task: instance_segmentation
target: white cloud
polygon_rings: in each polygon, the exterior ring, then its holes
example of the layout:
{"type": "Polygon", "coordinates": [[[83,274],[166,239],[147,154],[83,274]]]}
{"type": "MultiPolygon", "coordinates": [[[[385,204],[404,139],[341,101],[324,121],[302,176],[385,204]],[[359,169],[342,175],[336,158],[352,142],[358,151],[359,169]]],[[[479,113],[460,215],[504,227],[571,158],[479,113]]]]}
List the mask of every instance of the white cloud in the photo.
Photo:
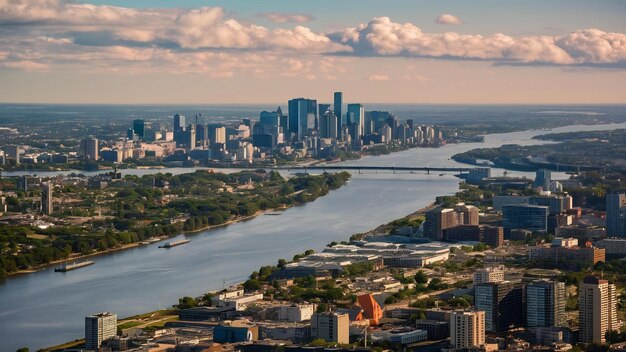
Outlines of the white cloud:
{"type": "Polygon", "coordinates": [[[389,76],[388,75],[376,74],[372,74],[374,75],[370,75],[368,78],[369,81],[387,81],[389,80],[389,76]]]}
{"type": "Polygon", "coordinates": [[[274,12],[267,13],[262,13],[258,15],[258,17],[265,18],[272,22],[277,23],[303,23],[311,21],[314,19],[313,16],[305,14],[290,14],[274,12]]]}
{"type": "Polygon", "coordinates": [[[435,23],[445,25],[454,25],[461,24],[462,22],[459,17],[449,14],[442,14],[435,18],[435,23]]]}

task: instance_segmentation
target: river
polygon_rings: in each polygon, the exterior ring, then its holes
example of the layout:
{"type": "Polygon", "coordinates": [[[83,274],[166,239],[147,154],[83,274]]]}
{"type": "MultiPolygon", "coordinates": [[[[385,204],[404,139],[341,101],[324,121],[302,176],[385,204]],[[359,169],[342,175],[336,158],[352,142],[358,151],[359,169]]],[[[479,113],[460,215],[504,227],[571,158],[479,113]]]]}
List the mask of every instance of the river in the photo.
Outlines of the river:
{"type": "MultiPolygon", "coordinates": [[[[365,231],[410,213],[432,202],[436,196],[455,193],[457,189],[458,179],[451,174],[442,175],[377,173],[379,174],[355,174],[347,185],[313,202],[287,209],[279,216],[261,216],[224,227],[189,235],[191,243],[166,250],[157,248],[157,243],[94,257],[95,265],[65,273],[55,273],[52,268],[33,273],[16,276],[0,281],[0,351],[12,351],[25,346],[36,349],[83,337],[84,316],[101,311],[111,311],[123,317],[170,306],[184,295],[196,296],[208,291],[222,288],[224,281],[227,285],[243,281],[253,271],[263,265],[274,264],[278,258],[291,259],[293,255],[310,248],[319,251],[328,243],[347,239],[351,234],[365,231]]],[[[484,143],[451,144],[438,148],[413,149],[382,156],[369,156],[345,163],[349,165],[375,165],[468,167],[450,159],[453,154],[479,147],[492,147],[513,143],[528,145],[544,143],[530,138],[547,131],[526,131],[511,133],[487,135],[484,143]]],[[[598,126],[572,126],[554,129],[553,132],[626,128],[624,123],[598,126]]],[[[190,172],[194,169],[167,169],[163,170],[123,170],[124,174],[142,174],[158,172],[190,172]]],[[[532,177],[530,173],[514,172],[511,174],[532,177]]],[[[494,169],[496,175],[504,170],[494,169]]],[[[565,177],[563,173],[555,174],[559,177],[565,177]]]]}

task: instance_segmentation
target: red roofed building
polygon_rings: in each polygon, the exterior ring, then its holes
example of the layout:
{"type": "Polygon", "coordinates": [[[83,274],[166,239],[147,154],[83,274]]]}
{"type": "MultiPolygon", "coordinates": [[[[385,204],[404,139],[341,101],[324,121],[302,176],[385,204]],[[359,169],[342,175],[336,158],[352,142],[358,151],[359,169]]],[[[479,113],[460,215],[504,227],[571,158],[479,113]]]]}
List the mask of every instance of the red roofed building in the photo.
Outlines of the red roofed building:
{"type": "Polygon", "coordinates": [[[364,312],[363,316],[370,321],[371,325],[378,325],[379,321],[383,316],[383,312],[381,306],[379,305],[371,294],[366,294],[358,297],[358,301],[359,305],[363,308],[364,312]]]}

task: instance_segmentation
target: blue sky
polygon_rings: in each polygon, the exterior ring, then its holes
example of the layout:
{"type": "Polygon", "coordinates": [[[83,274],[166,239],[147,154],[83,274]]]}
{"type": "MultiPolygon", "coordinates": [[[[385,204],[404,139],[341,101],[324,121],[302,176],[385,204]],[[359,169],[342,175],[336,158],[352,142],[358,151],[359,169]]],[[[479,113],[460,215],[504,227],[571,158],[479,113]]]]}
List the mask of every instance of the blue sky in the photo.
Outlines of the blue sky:
{"type": "Polygon", "coordinates": [[[418,103],[626,103],[626,0],[581,1],[577,0],[389,0],[321,0],[315,1],[281,0],[131,0],[13,0],[0,5],[0,102],[111,103],[271,103],[284,101],[294,96],[324,97],[339,88],[360,102],[418,103]]]}

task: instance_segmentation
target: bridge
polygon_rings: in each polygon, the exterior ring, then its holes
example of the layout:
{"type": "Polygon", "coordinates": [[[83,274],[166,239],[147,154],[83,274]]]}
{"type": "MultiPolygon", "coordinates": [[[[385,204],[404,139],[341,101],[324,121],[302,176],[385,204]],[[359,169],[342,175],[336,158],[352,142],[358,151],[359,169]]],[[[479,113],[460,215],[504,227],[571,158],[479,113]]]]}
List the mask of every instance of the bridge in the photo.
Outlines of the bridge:
{"type": "Polygon", "coordinates": [[[409,166],[368,166],[346,165],[310,165],[308,166],[285,166],[275,168],[290,171],[302,171],[306,173],[310,170],[316,170],[329,171],[333,170],[350,171],[357,171],[360,173],[363,171],[392,171],[393,173],[400,172],[426,172],[428,175],[431,172],[453,172],[466,173],[475,169],[476,168],[450,167],[429,167],[417,166],[413,167],[409,166]]]}

